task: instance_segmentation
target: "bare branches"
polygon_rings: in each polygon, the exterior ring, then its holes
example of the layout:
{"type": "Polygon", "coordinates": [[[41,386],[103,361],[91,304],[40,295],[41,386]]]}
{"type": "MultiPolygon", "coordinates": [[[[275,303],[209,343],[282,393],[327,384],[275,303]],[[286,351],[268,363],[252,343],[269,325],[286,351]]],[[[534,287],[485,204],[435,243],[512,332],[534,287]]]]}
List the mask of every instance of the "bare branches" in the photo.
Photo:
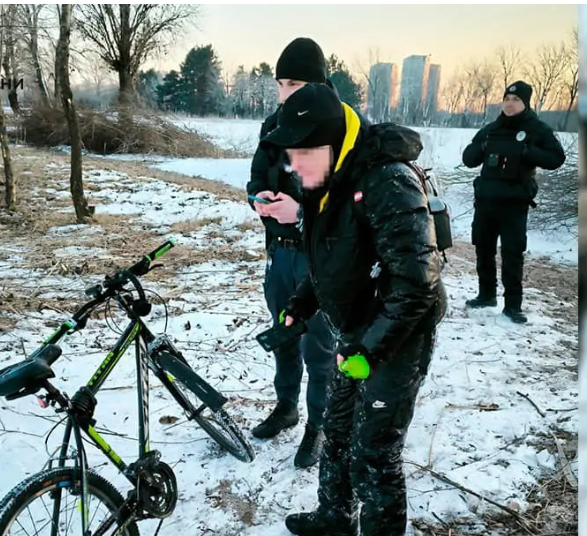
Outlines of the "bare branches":
{"type": "Polygon", "coordinates": [[[494,93],[498,76],[498,71],[495,65],[486,60],[485,61],[471,64],[467,70],[468,84],[472,89],[471,93],[472,109],[483,113],[483,122],[487,117],[487,109],[490,99],[494,93]]]}
{"type": "Polygon", "coordinates": [[[134,101],[136,80],[140,67],[147,59],[163,49],[172,39],[176,39],[190,24],[194,22],[198,12],[198,6],[175,4],[85,4],[79,6],[80,16],[77,26],[82,36],[90,42],[100,57],[119,77],[119,102],[122,108],[128,110],[134,101]]]}
{"type": "Polygon", "coordinates": [[[516,75],[520,70],[523,59],[522,51],[516,45],[510,45],[508,46],[503,46],[497,49],[496,54],[504,90],[511,82],[513,82],[516,75]]]}
{"type": "Polygon", "coordinates": [[[564,43],[560,43],[559,45],[547,44],[542,45],[538,50],[537,56],[532,63],[530,63],[526,70],[526,76],[534,89],[534,106],[538,115],[545,106],[552,92],[560,82],[569,64],[569,57],[564,43]]]}

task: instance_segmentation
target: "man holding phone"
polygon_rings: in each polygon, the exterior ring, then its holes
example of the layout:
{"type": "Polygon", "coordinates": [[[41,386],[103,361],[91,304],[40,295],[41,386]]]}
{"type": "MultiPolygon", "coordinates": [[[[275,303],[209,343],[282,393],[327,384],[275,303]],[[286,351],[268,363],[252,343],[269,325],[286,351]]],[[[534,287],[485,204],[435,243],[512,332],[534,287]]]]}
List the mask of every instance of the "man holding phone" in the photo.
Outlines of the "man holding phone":
{"type": "MultiPolygon", "coordinates": [[[[301,193],[298,182],[288,170],[288,159],[285,151],[276,147],[258,147],[252,161],[251,176],[246,188],[251,206],[260,216],[266,230],[267,263],[264,286],[265,296],[275,327],[283,320],[280,316],[290,298],[308,270],[307,260],[303,250],[298,216],[301,193]]],[[[324,442],[323,425],[327,386],[331,377],[334,360],[334,341],[323,315],[317,315],[307,324],[307,332],[298,340],[275,349],[276,369],[274,383],[278,403],[266,419],[251,431],[254,436],[260,439],[272,438],[285,429],[296,425],[299,421],[298,403],[304,362],[309,376],[306,396],[308,419],[305,433],[294,460],[295,466],[302,468],[317,464],[324,442]]],[[[309,38],[299,38],[292,41],[283,51],[276,65],[276,77],[281,105],[290,96],[309,82],[326,83],[326,62],[320,46],[309,38]]],[[[262,124],[260,137],[264,137],[277,126],[278,110],[262,124]]]]}

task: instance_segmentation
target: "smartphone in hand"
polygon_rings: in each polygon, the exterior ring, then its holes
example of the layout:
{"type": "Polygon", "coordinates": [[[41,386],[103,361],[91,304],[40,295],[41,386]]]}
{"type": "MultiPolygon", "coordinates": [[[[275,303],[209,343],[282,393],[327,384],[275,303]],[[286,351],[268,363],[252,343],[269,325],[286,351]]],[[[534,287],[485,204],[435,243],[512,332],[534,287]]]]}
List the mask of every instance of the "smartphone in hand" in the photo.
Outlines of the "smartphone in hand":
{"type": "Polygon", "coordinates": [[[289,327],[285,327],[285,323],[281,323],[257,335],[256,339],[265,351],[270,352],[286,344],[293,342],[307,331],[307,327],[306,323],[298,321],[289,327]]]}
{"type": "Polygon", "coordinates": [[[252,195],[248,195],[248,199],[251,201],[260,203],[265,204],[270,204],[274,202],[274,201],[268,199],[257,197],[252,195]]]}

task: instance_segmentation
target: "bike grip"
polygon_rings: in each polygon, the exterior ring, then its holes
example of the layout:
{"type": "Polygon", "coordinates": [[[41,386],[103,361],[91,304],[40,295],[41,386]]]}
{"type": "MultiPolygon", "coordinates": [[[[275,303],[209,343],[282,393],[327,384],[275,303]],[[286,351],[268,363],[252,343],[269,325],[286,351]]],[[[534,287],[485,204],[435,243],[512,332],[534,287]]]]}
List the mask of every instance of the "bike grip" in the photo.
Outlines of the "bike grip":
{"type": "Polygon", "coordinates": [[[170,249],[175,246],[176,240],[172,238],[144,257],[149,261],[147,262],[152,262],[166,253],[170,249]]]}

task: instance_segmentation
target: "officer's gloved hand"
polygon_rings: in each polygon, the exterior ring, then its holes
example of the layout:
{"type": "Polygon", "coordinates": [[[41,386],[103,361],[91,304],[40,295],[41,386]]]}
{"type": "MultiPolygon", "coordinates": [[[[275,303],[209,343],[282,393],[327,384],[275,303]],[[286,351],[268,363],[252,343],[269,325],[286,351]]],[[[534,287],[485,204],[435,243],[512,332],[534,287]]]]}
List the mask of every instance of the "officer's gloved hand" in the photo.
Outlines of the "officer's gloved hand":
{"type": "Polygon", "coordinates": [[[337,362],[339,370],[348,378],[359,379],[365,380],[369,377],[371,370],[366,350],[361,345],[346,345],[338,348],[337,362]]]}

